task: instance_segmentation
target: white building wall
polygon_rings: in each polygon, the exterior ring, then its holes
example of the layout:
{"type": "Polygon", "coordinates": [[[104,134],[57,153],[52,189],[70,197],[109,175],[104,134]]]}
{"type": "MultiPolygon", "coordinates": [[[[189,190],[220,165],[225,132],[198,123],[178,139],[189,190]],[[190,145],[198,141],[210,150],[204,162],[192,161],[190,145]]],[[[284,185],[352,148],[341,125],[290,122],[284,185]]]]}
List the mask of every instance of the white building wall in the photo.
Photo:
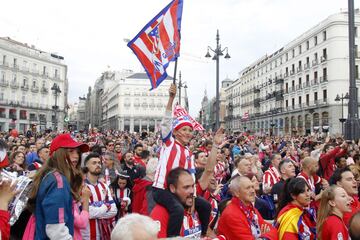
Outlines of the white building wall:
{"type": "Polygon", "coordinates": [[[58,129],[63,129],[64,125],[65,107],[67,104],[67,94],[68,90],[67,75],[67,67],[59,56],[44,52],[26,44],[15,41],[9,38],[0,38],[0,106],[1,110],[0,125],[1,131],[7,130],[14,127],[23,132],[30,128],[34,124],[38,125],[38,130],[55,127],[51,117],[55,115],[52,106],[55,105],[55,98],[51,90],[54,83],[59,85],[61,92],[58,96],[57,101],[57,105],[59,108],[57,115],[57,123],[58,129]],[[10,108],[11,110],[15,114],[10,114],[10,108]],[[14,123],[12,118],[16,119],[14,123]]]}
{"type": "MultiPolygon", "coordinates": [[[[250,121],[241,121],[241,128],[247,126],[250,130],[260,133],[269,133],[273,130],[275,134],[303,134],[313,132],[329,131],[331,133],[341,133],[341,126],[339,120],[341,116],[341,103],[334,100],[337,94],[345,94],[349,88],[349,69],[348,65],[349,59],[347,13],[341,13],[332,15],[282,48],[270,55],[266,55],[240,72],[239,81],[241,85],[241,105],[239,110],[237,106],[236,87],[234,87],[234,99],[235,103],[234,114],[242,115],[246,112],[250,113],[250,121]],[[323,53],[326,48],[326,57],[323,53]]],[[[360,27],[360,15],[358,11],[356,15],[355,26],[360,27]]],[[[347,117],[347,107],[344,105],[344,117],[347,117]]],[[[357,36],[354,44],[359,45],[360,40],[357,36]]],[[[359,57],[356,57],[356,65],[360,64],[359,57]]],[[[237,126],[238,121],[235,116],[234,125],[237,126]]],[[[235,81],[234,85],[239,84],[235,81]]]]}

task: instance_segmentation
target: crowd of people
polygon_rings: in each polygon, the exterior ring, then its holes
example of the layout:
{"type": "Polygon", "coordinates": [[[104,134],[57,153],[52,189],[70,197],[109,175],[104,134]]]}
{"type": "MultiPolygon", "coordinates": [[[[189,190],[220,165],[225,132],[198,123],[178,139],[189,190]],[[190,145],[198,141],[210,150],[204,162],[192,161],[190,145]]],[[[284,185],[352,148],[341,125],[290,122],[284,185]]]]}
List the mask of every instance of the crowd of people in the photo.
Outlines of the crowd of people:
{"type": "Polygon", "coordinates": [[[169,90],[169,99],[159,132],[128,133],[112,130],[98,131],[95,127],[88,131],[81,131],[37,133],[32,131],[22,134],[12,131],[0,134],[0,173],[9,172],[32,179],[26,207],[14,225],[10,226],[9,202],[18,194],[16,182],[3,177],[0,181],[0,239],[80,239],[147,240],[173,238],[208,239],[232,240],[237,239],[322,239],[355,240],[360,239],[360,206],[359,197],[360,175],[360,140],[346,141],[340,136],[319,135],[299,136],[257,136],[250,131],[239,133],[227,133],[221,128],[214,132],[195,132],[191,119],[187,116],[173,118],[172,109],[177,87],[173,84],[169,90]]]}

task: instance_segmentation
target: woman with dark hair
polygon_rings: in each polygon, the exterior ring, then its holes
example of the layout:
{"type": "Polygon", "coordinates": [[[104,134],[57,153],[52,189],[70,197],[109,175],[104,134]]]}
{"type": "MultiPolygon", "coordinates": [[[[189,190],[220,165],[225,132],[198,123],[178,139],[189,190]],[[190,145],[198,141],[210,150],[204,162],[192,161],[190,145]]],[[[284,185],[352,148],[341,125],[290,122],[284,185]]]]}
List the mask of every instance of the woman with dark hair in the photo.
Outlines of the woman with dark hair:
{"type": "Polygon", "coordinates": [[[301,178],[291,178],[286,180],[282,194],[280,198],[276,220],[276,224],[278,231],[279,240],[283,239],[290,240],[303,240],[301,239],[311,240],[316,239],[316,220],[314,211],[312,209],[308,209],[311,201],[311,190],[308,186],[305,180],[301,178]]]}
{"type": "Polygon", "coordinates": [[[116,179],[111,183],[110,187],[112,194],[118,210],[118,214],[116,216],[116,220],[122,217],[130,211],[130,207],[132,196],[132,184],[129,174],[128,176],[126,172],[120,172],[119,174],[118,172],[116,179]]]}
{"type": "Polygon", "coordinates": [[[24,153],[20,151],[15,151],[10,157],[10,161],[11,165],[5,169],[10,172],[18,172],[16,173],[20,176],[22,175],[26,175],[25,172],[26,168],[25,155],[24,153]]]}
{"type": "Polygon", "coordinates": [[[50,158],[34,177],[33,184],[33,188],[30,193],[28,204],[36,219],[35,239],[73,239],[74,231],[73,200],[80,201],[80,193],[83,180],[81,171],[78,165],[80,164],[79,157],[79,152],[85,152],[89,150],[88,145],[76,142],[71,138],[70,134],[60,134],[52,142],[50,148],[50,158]]]}

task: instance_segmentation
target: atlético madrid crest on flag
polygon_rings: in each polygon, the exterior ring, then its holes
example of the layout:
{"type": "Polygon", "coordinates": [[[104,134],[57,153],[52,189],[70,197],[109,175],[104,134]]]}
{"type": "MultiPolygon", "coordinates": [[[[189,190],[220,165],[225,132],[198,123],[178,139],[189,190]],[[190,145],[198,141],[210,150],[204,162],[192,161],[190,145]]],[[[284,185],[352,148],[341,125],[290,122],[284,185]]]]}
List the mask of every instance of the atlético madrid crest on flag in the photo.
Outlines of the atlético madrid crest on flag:
{"type": "Polygon", "coordinates": [[[151,82],[151,89],[154,89],[159,86],[162,81],[167,77],[166,69],[171,61],[175,61],[179,57],[180,45],[180,35],[181,23],[183,4],[183,0],[174,0],[168,5],[145,26],[137,35],[137,36],[128,43],[128,47],[134,52],[143,66],[151,82]]]}

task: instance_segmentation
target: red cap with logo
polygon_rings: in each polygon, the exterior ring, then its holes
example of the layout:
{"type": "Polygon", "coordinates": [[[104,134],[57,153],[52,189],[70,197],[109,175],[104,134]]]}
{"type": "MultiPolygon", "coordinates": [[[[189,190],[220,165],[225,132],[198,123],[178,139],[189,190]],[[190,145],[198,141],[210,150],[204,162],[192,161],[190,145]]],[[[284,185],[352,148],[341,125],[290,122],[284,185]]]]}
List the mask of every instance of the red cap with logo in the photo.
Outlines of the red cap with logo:
{"type": "Polygon", "coordinates": [[[60,148],[79,148],[82,153],[84,152],[88,152],[89,151],[89,147],[87,144],[83,143],[76,142],[71,136],[70,134],[61,134],[52,140],[50,147],[50,155],[54,154],[52,153],[54,152],[60,148]]]}

